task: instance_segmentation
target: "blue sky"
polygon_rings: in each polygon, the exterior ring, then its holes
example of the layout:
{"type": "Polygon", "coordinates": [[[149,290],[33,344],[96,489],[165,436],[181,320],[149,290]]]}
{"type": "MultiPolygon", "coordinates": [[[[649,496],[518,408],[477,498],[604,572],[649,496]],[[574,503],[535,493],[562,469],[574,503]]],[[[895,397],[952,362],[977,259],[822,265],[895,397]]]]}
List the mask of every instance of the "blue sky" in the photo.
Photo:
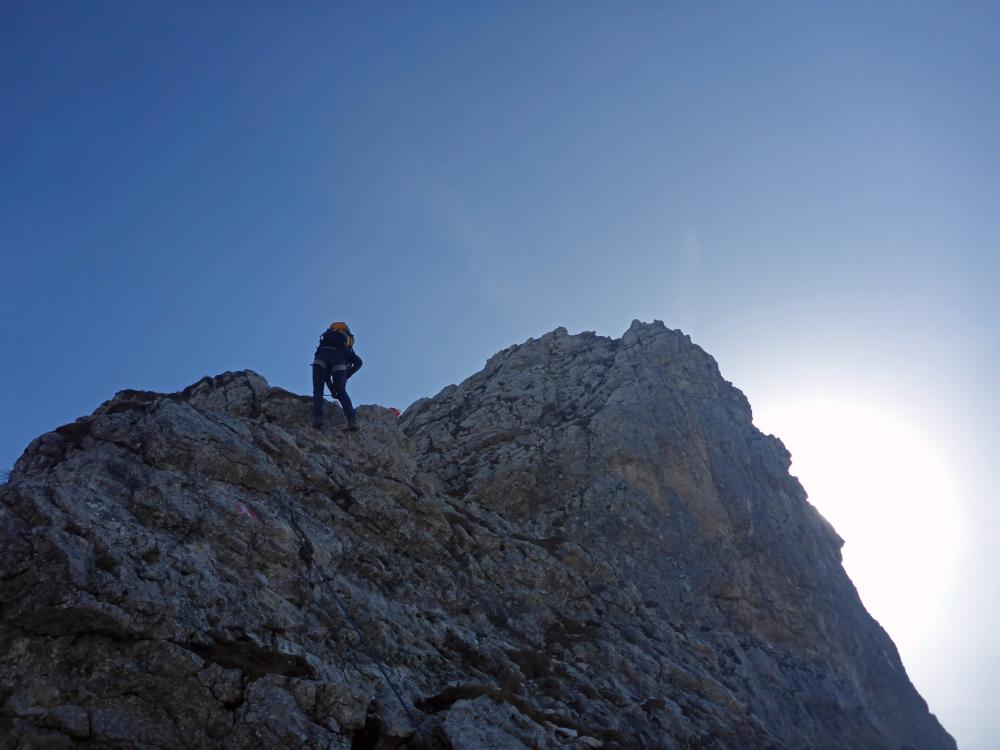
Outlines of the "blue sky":
{"type": "Polygon", "coordinates": [[[402,407],[478,370],[490,353],[559,326],[618,336],[633,318],[658,318],[693,335],[751,400],[762,428],[791,440],[772,419],[791,394],[833,393],[899,416],[944,454],[956,488],[947,505],[962,517],[962,556],[940,605],[948,615],[933,636],[902,654],[918,687],[962,747],[989,748],[1000,739],[1000,723],[989,702],[1000,686],[981,664],[1000,663],[998,607],[995,478],[1000,400],[997,395],[1000,256],[1000,7],[993,3],[369,3],[8,3],[0,4],[0,335],[5,358],[0,463],[8,468],[32,437],[90,411],[122,387],[173,391],[224,369],[254,368],[276,385],[307,393],[312,345],[331,319],[350,321],[367,368],[350,384],[356,400],[402,407]]]}

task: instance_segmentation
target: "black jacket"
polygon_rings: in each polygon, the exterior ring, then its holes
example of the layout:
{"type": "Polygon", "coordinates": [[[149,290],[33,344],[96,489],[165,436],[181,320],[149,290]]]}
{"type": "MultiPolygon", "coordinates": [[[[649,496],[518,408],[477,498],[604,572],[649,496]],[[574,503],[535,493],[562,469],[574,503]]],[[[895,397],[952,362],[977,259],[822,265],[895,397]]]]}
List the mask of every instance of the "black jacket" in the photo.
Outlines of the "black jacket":
{"type": "Polygon", "coordinates": [[[361,358],[348,345],[348,335],[341,331],[333,331],[328,329],[322,334],[317,348],[314,357],[324,362],[330,368],[337,365],[346,365],[348,377],[361,368],[363,363],[361,358]]]}

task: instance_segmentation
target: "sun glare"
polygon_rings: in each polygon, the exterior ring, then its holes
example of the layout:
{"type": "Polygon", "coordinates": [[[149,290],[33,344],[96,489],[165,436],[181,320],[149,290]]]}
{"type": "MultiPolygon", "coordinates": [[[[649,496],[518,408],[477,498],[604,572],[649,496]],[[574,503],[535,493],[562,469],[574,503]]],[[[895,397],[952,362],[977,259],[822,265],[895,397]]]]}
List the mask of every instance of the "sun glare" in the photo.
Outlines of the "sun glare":
{"type": "Polygon", "coordinates": [[[935,630],[943,599],[956,566],[959,546],[959,524],[956,485],[943,458],[926,437],[903,420],[882,410],[857,403],[811,400],[784,404],[766,414],[767,429],[778,435],[793,454],[791,472],[799,478],[813,503],[844,539],[844,567],[857,588],[867,609],[885,628],[903,653],[915,648],[935,630]]]}

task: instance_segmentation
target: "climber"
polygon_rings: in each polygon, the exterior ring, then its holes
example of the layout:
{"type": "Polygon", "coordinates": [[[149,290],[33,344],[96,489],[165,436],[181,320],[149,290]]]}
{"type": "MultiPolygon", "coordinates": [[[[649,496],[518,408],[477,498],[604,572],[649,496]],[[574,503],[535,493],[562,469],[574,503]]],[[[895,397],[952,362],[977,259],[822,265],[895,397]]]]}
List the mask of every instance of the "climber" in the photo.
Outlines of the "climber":
{"type": "Polygon", "coordinates": [[[347,380],[362,367],[362,360],[353,350],[355,338],[345,322],[334,322],[321,336],[312,364],[313,380],[313,426],[317,429],[323,429],[323,405],[324,387],[328,386],[334,397],[340,402],[348,423],[348,430],[355,431],[359,429],[354,408],[346,389],[347,380]]]}

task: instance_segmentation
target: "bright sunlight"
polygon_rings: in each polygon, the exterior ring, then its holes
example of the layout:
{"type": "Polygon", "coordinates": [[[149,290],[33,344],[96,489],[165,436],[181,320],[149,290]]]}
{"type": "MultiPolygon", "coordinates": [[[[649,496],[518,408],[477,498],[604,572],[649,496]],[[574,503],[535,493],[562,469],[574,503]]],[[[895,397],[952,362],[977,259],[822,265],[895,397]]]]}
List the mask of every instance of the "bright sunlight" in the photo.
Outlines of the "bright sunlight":
{"type": "Polygon", "coordinates": [[[904,419],[859,402],[805,400],[782,403],[766,413],[767,430],[779,435],[792,454],[791,472],[803,483],[811,501],[845,539],[843,554],[845,568],[858,590],[867,609],[889,633],[902,653],[908,652],[934,631],[943,598],[957,563],[960,539],[956,481],[938,450],[904,419]]]}

